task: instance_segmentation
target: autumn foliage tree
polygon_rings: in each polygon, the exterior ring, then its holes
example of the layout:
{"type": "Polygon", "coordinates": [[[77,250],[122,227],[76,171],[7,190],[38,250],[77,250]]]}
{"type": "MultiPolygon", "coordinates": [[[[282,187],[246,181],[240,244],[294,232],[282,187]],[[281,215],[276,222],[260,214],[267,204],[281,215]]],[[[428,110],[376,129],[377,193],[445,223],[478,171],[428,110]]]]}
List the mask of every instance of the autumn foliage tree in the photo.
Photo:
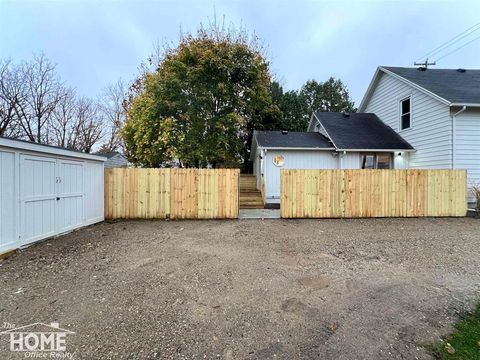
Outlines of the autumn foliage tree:
{"type": "Polygon", "coordinates": [[[201,28],[196,34],[182,36],[177,47],[166,50],[155,71],[145,73],[141,80],[140,89],[131,101],[128,110],[126,124],[122,132],[129,160],[140,165],[158,167],[177,160],[183,167],[229,166],[239,166],[247,156],[253,129],[272,128],[280,113],[278,107],[273,104],[270,92],[271,77],[268,64],[259,47],[244,31],[225,30],[215,27],[211,29],[201,28]]]}

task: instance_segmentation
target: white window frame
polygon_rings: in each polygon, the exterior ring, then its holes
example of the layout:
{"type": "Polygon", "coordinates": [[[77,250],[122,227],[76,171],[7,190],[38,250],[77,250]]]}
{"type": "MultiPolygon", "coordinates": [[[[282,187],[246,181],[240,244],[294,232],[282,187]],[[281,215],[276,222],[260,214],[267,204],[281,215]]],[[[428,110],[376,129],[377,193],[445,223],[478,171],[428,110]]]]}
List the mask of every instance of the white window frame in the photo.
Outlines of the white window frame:
{"type": "Polygon", "coordinates": [[[398,103],[399,121],[399,130],[402,131],[406,131],[412,129],[412,125],[413,119],[412,112],[413,106],[412,101],[412,97],[413,96],[409,95],[408,96],[401,98],[398,103]],[[409,127],[403,128],[402,127],[402,116],[405,114],[402,114],[402,104],[405,100],[409,100],[410,107],[409,111],[409,115],[410,119],[409,127]]]}

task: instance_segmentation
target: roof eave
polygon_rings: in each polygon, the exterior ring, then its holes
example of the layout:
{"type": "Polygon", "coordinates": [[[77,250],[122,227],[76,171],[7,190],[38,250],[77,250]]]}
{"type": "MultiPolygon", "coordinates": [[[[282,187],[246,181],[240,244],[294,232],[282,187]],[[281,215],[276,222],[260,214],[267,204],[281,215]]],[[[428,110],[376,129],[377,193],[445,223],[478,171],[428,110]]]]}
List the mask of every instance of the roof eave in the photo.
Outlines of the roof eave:
{"type": "Polygon", "coordinates": [[[480,103],[449,103],[450,107],[458,106],[475,107],[480,107],[480,103]]]}
{"type": "Polygon", "coordinates": [[[373,77],[369,84],[369,85],[361,102],[357,111],[358,113],[364,112],[364,109],[368,100],[369,99],[374,87],[374,85],[379,76],[380,68],[381,67],[377,67],[377,69],[376,69],[373,77]]]}
{"type": "Polygon", "coordinates": [[[96,155],[74,151],[58,147],[49,146],[47,145],[24,141],[14,139],[4,138],[0,138],[0,147],[3,147],[11,149],[17,149],[27,151],[36,152],[44,154],[66,157],[71,157],[79,159],[96,161],[103,162],[107,161],[107,158],[99,155],[96,155]]]}
{"type": "Polygon", "coordinates": [[[335,149],[339,152],[344,152],[342,151],[349,152],[416,152],[416,149],[335,149]]]}
{"type": "Polygon", "coordinates": [[[329,151],[336,150],[336,149],[332,147],[328,148],[312,147],[276,147],[262,146],[258,146],[258,149],[275,150],[320,150],[329,151]]]}

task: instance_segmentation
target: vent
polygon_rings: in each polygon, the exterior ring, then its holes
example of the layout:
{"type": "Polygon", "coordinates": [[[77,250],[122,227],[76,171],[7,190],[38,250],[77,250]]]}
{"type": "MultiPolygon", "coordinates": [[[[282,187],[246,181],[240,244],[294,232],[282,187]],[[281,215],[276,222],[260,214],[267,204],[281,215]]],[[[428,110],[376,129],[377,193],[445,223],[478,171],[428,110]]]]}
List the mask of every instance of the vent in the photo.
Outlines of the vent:
{"type": "Polygon", "coordinates": [[[460,68],[456,70],[458,71],[456,72],[465,73],[466,71],[466,70],[462,68],[460,68]]]}
{"type": "Polygon", "coordinates": [[[288,134],[288,131],[286,130],[282,130],[282,134],[284,135],[288,134]]]}
{"type": "Polygon", "coordinates": [[[342,113],[343,117],[349,117],[350,115],[350,113],[346,112],[344,112],[342,113]]]}

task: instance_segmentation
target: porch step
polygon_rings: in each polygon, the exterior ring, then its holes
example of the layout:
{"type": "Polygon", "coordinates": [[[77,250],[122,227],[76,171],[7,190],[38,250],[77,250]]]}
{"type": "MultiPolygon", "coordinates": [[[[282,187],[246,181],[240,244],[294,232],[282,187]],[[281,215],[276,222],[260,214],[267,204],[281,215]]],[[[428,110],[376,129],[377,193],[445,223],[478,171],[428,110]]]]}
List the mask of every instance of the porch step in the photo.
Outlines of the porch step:
{"type": "Polygon", "coordinates": [[[256,189],[256,178],[254,175],[246,174],[241,174],[240,179],[240,209],[263,209],[264,205],[262,197],[261,192],[256,189]]]}
{"type": "Polygon", "coordinates": [[[244,190],[256,190],[256,177],[252,175],[241,175],[240,178],[240,187],[241,191],[244,190]]]}

